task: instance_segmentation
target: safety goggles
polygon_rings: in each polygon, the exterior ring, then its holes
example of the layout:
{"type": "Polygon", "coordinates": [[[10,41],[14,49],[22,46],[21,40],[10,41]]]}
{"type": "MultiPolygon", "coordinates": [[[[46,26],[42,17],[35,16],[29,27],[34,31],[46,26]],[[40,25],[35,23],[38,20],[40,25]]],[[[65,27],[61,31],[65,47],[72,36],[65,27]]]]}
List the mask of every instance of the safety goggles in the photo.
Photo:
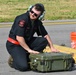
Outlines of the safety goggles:
{"type": "Polygon", "coordinates": [[[39,15],[37,14],[33,11],[32,10],[30,12],[33,14],[35,14],[33,15],[37,17],[39,15]]]}

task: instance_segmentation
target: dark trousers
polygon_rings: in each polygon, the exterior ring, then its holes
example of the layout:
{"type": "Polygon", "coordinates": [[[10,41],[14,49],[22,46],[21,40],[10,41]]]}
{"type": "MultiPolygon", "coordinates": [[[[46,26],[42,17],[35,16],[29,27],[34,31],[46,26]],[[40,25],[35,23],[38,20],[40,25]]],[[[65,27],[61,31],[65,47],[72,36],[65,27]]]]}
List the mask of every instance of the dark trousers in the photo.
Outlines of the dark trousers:
{"type": "MultiPolygon", "coordinates": [[[[29,70],[28,69],[29,67],[28,62],[30,61],[29,58],[29,53],[25,50],[19,45],[15,45],[7,41],[6,44],[7,52],[8,50],[9,54],[13,57],[13,67],[18,70],[23,71],[29,70]]],[[[32,49],[40,52],[46,47],[48,43],[46,39],[42,37],[33,37],[31,41],[27,42],[28,46],[32,49]]]]}

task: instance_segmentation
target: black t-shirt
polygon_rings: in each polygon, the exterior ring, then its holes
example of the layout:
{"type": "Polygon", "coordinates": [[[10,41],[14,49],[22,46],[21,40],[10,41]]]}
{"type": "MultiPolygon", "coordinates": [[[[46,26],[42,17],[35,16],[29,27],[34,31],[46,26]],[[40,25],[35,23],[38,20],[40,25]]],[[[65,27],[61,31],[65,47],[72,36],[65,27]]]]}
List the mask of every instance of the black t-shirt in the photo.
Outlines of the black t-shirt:
{"type": "Polygon", "coordinates": [[[33,26],[32,23],[29,17],[29,12],[27,12],[23,14],[16,17],[14,22],[10,31],[9,36],[10,37],[16,40],[16,36],[18,35],[19,36],[24,37],[25,40],[30,40],[33,36],[35,32],[36,32],[39,37],[39,35],[43,36],[47,35],[47,32],[42,24],[43,23],[39,20],[38,19],[34,21],[33,25],[34,24],[33,26]]]}

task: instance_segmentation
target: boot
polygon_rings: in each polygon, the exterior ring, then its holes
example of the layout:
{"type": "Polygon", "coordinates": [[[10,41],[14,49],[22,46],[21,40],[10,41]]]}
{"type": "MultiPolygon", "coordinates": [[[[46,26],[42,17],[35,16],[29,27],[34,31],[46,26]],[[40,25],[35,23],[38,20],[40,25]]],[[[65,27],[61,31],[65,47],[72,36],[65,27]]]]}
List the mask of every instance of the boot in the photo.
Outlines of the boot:
{"type": "Polygon", "coordinates": [[[11,55],[8,60],[8,64],[12,69],[13,67],[13,59],[11,55]]]}

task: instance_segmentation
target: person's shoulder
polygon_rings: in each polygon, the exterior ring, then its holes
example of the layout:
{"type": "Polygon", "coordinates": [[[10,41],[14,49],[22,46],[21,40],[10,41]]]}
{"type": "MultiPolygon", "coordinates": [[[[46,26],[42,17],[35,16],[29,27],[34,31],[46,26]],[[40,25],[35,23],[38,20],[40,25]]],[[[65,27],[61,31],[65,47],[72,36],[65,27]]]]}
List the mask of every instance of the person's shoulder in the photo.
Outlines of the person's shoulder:
{"type": "Polygon", "coordinates": [[[38,25],[42,25],[42,21],[38,19],[37,21],[38,25]]]}
{"type": "Polygon", "coordinates": [[[23,18],[27,17],[27,13],[22,13],[24,14],[21,14],[15,17],[18,18],[23,18]]]}
{"type": "Polygon", "coordinates": [[[17,15],[15,19],[18,20],[27,20],[28,18],[28,13],[27,12],[19,15],[17,15]]]}

